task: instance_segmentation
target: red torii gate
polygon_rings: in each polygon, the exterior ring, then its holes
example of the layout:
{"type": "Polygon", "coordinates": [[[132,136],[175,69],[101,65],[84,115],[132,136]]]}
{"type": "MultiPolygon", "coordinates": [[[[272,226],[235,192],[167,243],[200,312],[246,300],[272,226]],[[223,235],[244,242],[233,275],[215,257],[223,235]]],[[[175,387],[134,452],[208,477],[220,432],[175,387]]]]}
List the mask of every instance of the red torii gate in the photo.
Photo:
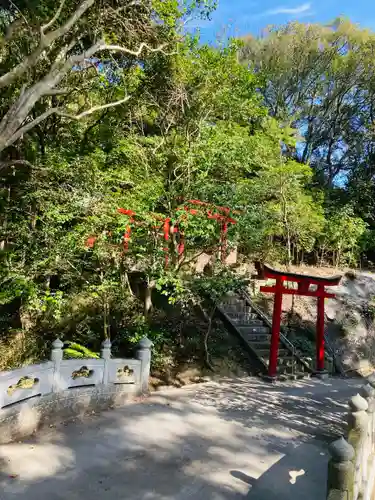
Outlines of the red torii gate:
{"type": "MultiPolygon", "coordinates": [[[[226,257],[228,225],[237,223],[237,221],[230,217],[229,213],[238,214],[243,213],[227,207],[218,206],[198,200],[187,200],[184,205],[177,208],[176,211],[183,211],[192,215],[198,215],[199,211],[189,205],[199,206],[205,209],[205,215],[208,219],[212,219],[218,222],[220,229],[220,237],[221,259],[224,263],[226,257]]],[[[154,218],[162,222],[164,245],[163,249],[165,253],[165,267],[168,267],[169,257],[168,250],[168,244],[170,236],[172,219],[171,217],[158,216],[157,214],[153,214],[154,218]]],[[[124,251],[127,253],[132,231],[131,224],[135,224],[135,218],[137,214],[132,210],[121,208],[117,208],[118,213],[129,217],[129,223],[126,228],[123,238],[124,242],[124,251]]],[[[185,248],[185,235],[180,229],[178,219],[173,228],[173,232],[179,234],[180,240],[177,246],[177,250],[179,258],[184,254],[185,248]]],[[[96,239],[94,236],[87,239],[87,246],[93,247],[96,239]]]]}
{"type": "Polygon", "coordinates": [[[325,314],[324,310],[325,302],[325,298],[334,298],[335,294],[326,292],[325,287],[333,286],[337,286],[341,280],[341,276],[336,276],[327,278],[305,275],[274,270],[265,264],[261,265],[257,263],[256,267],[258,271],[258,278],[265,279],[276,279],[275,285],[269,286],[261,286],[260,291],[274,294],[274,304],[272,326],[272,331],[269,361],[269,377],[274,378],[277,374],[278,353],[282,308],[282,295],[293,295],[317,297],[316,351],[316,373],[320,374],[324,372],[325,351],[324,344],[324,326],[325,314]],[[298,289],[284,287],[284,282],[292,282],[298,284],[298,289]],[[309,287],[313,284],[313,288],[309,287]]]}

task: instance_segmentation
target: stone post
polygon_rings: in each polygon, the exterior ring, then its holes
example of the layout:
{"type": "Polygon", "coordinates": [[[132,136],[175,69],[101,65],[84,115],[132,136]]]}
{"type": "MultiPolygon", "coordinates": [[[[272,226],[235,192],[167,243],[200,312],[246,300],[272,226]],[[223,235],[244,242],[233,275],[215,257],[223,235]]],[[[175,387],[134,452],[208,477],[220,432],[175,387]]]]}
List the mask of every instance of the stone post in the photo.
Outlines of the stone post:
{"type": "Polygon", "coordinates": [[[348,442],[353,446],[355,453],[354,496],[355,499],[363,493],[363,478],[367,476],[367,468],[368,454],[366,455],[368,450],[367,443],[367,435],[369,419],[367,413],[368,403],[359,393],[350,399],[349,404],[350,410],[348,416],[348,442]]]}
{"type": "Polygon", "coordinates": [[[151,358],[151,349],[153,344],[147,337],[143,337],[140,341],[138,345],[137,353],[136,354],[136,358],[141,361],[140,378],[140,388],[142,393],[148,393],[151,358]]]}
{"type": "Polygon", "coordinates": [[[342,437],[329,446],[329,452],[331,456],[328,467],[327,500],[353,500],[354,465],[353,461],[355,454],[353,447],[342,437]]]}
{"type": "Polygon", "coordinates": [[[104,362],[103,377],[103,384],[106,385],[108,384],[109,367],[109,363],[111,358],[111,344],[112,346],[110,339],[106,339],[102,342],[101,347],[101,358],[102,358],[104,362]]]}
{"type": "Polygon", "coordinates": [[[64,343],[59,339],[57,339],[52,343],[51,360],[54,364],[53,378],[52,389],[53,392],[59,392],[59,375],[61,362],[63,358],[63,350],[62,350],[64,343]]]}
{"type": "MultiPolygon", "coordinates": [[[[375,390],[375,372],[367,378],[367,383],[373,387],[375,390]]],[[[373,415],[373,435],[375,436],[375,412],[373,415]]],[[[374,438],[374,453],[375,451],[375,437],[374,438]]],[[[375,401],[375,397],[374,395],[374,399],[375,401]]]]}
{"type": "MultiPolygon", "coordinates": [[[[367,382],[366,386],[368,384],[372,386],[375,390],[375,372],[367,378],[367,382]]],[[[375,400],[375,395],[374,398],[375,400]]]]}
{"type": "Polygon", "coordinates": [[[367,401],[368,407],[367,412],[368,418],[366,438],[365,439],[363,453],[364,466],[362,469],[362,481],[363,485],[364,499],[372,498],[373,492],[372,492],[374,485],[374,476],[373,472],[374,466],[373,464],[374,460],[373,456],[374,450],[374,430],[375,390],[372,385],[367,383],[361,388],[360,395],[367,401]]]}
{"type": "Polygon", "coordinates": [[[368,378],[367,376],[367,381],[371,386],[375,388],[375,372],[373,372],[368,378]]]}
{"type": "Polygon", "coordinates": [[[367,411],[369,420],[368,431],[368,437],[369,441],[370,453],[373,453],[375,450],[375,443],[374,436],[375,424],[374,420],[375,406],[375,388],[371,384],[367,383],[361,388],[360,395],[367,401],[368,405],[368,409],[367,411]]]}

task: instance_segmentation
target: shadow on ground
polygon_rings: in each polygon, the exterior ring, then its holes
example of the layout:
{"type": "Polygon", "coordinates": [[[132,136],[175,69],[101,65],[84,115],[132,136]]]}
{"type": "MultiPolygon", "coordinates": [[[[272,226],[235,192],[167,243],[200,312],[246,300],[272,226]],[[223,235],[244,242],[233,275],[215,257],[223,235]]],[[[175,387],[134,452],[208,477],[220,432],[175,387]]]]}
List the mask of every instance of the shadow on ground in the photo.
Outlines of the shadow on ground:
{"type": "Polygon", "coordinates": [[[154,395],[145,401],[99,415],[92,415],[83,422],[73,422],[42,431],[33,439],[0,447],[1,472],[0,481],[0,499],[55,500],[113,500],[118,499],[141,500],[193,499],[210,500],[271,500],[277,496],[278,500],[291,499],[317,500],[324,498],[327,463],[327,442],[343,432],[345,405],[348,398],[358,391],[359,382],[338,380],[326,382],[306,381],[292,385],[271,386],[256,379],[247,378],[204,384],[154,395]]]}

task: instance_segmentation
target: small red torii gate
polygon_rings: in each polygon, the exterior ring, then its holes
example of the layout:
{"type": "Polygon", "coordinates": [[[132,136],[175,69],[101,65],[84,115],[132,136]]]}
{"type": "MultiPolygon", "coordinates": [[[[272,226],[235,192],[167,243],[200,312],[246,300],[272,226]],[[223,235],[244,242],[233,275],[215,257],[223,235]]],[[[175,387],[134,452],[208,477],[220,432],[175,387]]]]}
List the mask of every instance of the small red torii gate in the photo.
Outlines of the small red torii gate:
{"type": "Polygon", "coordinates": [[[274,302],[271,341],[269,360],[269,377],[275,378],[277,374],[278,353],[282,308],[282,299],[283,295],[293,295],[317,297],[316,351],[316,374],[324,373],[325,349],[324,344],[325,298],[334,298],[335,294],[326,292],[325,287],[337,286],[341,280],[341,276],[325,277],[317,277],[275,270],[264,264],[257,263],[255,268],[259,271],[257,278],[264,279],[276,279],[275,285],[269,286],[261,286],[260,291],[274,294],[274,302]],[[288,288],[283,285],[287,282],[298,283],[297,289],[293,288],[288,288]],[[313,284],[313,289],[309,287],[313,284]]]}
{"type": "MultiPolygon", "coordinates": [[[[226,257],[227,245],[227,236],[229,224],[237,224],[237,221],[230,217],[230,213],[237,214],[243,213],[227,207],[219,206],[198,200],[187,200],[184,204],[175,210],[181,211],[195,215],[199,215],[198,209],[192,208],[190,205],[202,207],[205,210],[204,215],[209,219],[216,220],[220,228],[220,237],[221,259],[223,263],[226,257]]],[[[162,223],[164,243],[163,249],[165,253],[165,267],[168,267],[169,258],[168,251],[168,245],[171,229],[172,218],[170,217],[153,214],[154,218],[158,220],[162,223]]],[[[123,208],[118,208],[116,212],[129,217],[129,222],[126,228],[123,236],[124,246],[124,252],[128,251],[132,230],[132,226],[135,222],[136,213],[132,210],[123,208]]],[[[173,228],[173,232],[179,234],[180,240],[177,246],[177,250],[179,258],[184,254],[185,248],[185,237],[184,232],[180,230],[178,219],[173,228]]],[[[93,247],[96,238],[94,237],[87,238],[87,246],[93,247]]]]}

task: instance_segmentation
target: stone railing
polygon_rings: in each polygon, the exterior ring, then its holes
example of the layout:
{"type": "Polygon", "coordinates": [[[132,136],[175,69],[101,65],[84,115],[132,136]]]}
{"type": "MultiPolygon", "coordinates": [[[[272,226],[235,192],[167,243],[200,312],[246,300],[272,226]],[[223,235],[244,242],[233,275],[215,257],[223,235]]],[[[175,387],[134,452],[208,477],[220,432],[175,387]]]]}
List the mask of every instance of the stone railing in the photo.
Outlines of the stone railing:
{"type": "Polygon", "coordinates": [[[152,342],[145,337],[139,343],[135,359],[111,359],[111,344],[109,340],[103,341],[100,359],[63,359],[63,343],[59,340],[54,341],[51,354],[50,361],[37,365],[33,365],[7,372],[0,372],[0,443],[8,442],[14,439],[31,434],[42,422],[59,419],[63,419],[123,404],[129,398],[148,391],[152,342]]]}
{"type": "Polygon", "coordinates": [[[353,396],[349,402],[349,409],[347,422],[348,426],[347,438],[342,437],[330,445],[330,453],[331,457],[328,468],[328,485],[327,500],[373,500],[375,496],[375,422],[374,418],[375,402],[375,376],[371,375],[358,394],[353,396]]]}

